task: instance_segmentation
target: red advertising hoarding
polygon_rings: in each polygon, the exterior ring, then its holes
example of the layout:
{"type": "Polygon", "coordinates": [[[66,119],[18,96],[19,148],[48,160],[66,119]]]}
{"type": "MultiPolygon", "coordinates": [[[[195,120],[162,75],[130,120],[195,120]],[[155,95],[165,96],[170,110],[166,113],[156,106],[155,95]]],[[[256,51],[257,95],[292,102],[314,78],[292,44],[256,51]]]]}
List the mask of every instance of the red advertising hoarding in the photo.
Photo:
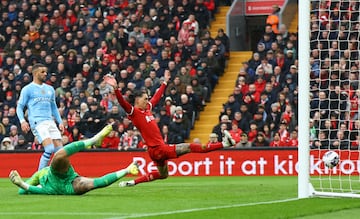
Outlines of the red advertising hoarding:
{"type": "MultiPolygon", "coordinates": [[[[176,159],[169,161],[169,174],[175,176],[288,176],[297,175],[298,166],[297,161],[297,150],[222,150],[204,154],[188,154],[176,159]]],[[[71,161],[75,169],[80,175],[89,176],[99,176],[125,167],[136,159],[140,165],[140,172],[143,174],[156,168],[149,158],[147,152],[81,152],[71,157],[71,161]]],[[[11,169],[16,169],[25,177],[29,177],[36,169],[41,153],[0,153],[0,177],[7,177],[11,169]]],[[[333,174],[339,171],[344,174],[358,175],[360,166],[358,161],[359,151],[341,152],[341,161],[337,168],[333,170],[333,174]]],[[[316,175],[330,172],[326,168],[325,170],[321,160],[317,157],[321,157],[324,152],[319,153],[314,151],[310,157],[310,170],[312,174],[316,175]]]]}
{"type": "Polygon", "coordinates": [[[246,15],[268,15],[272,13],[272,7],[273,5],[277,5],[281,8],[284,4],[285,0],[247,0],[245,4],[246,11],[246,15]]]}

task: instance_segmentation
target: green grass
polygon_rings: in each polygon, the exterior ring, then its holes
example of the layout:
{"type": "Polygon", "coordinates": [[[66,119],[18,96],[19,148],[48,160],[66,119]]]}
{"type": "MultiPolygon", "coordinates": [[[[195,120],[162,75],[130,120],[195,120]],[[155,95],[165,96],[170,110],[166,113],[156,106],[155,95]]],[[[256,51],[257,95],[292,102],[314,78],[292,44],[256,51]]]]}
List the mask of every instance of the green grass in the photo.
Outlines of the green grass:
{"type": "Polygon", "coordinates": [[[82,196],[17,195],[17,188],[10,183],[8,179],[0,179],[0,219],[27,218],[36,219],[49,218],[53,219],[76,218],[96,219],[104,218],[109,219],[132,218],[207,218],[252,218],[256,219],[293,218],[304,218],[308,219],[321,218],[339,218],[343,219],[352,218],[360,218],[360,200],[356,199],[326,198],[313,198],[297,200],[297,177],[171,177],[166,180],[143,184],[129,188],[119,188],[116,183],[107,188],[92,191],[82,196]]]}

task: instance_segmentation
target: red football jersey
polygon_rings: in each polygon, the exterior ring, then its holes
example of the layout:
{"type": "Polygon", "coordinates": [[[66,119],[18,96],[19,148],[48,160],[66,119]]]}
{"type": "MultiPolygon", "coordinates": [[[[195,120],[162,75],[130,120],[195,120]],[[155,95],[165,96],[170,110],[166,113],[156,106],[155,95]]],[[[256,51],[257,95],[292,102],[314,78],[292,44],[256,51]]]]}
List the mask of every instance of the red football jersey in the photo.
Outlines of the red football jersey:
{"type": "Polygon", "coordinates": [[[151,99],[148,104],[146,111],[133,106],[123,99],[121,92],[118,90],[115,91],[119,104],[122,106],[128,115],[129,119],[132,121],[133,125],[137,127],[146,145],[150,147],[153,146],[163,145],[165,144],[161,135],[160,129],[159,128],[152,113],[152,107],[158,103],[165,90],[166,86],[165,84],[162,84],[158,90],[151,99]]]}

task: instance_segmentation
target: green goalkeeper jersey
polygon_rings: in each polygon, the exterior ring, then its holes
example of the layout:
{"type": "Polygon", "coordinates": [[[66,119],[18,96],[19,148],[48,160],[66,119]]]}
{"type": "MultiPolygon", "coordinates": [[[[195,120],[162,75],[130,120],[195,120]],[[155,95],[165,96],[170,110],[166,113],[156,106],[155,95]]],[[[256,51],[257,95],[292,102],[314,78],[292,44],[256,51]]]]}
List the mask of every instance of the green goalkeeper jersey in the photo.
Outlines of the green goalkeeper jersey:
{"type": "Polygon", "coordinates": [[[50,167],[43,168],[35,173],[31,178],[26,181],[30,186],[28,190],[19,189],[19,194],[37,194],[60,195],[75,195],[72,183],[75,178],[79,176],[74,170],[72,166],[70,166],[67,172],[63,174],[58,173],[50,167]]]}

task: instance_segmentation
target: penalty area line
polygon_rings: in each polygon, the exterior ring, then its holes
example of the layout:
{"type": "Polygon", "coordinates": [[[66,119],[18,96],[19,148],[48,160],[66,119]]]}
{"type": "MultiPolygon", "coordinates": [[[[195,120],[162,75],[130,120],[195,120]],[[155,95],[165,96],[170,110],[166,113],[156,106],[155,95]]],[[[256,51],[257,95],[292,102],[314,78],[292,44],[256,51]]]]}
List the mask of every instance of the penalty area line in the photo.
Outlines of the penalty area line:
{"type": "Polygon", "coordinates": [[[248,203],[219,206],[210,207],[202,208],[196,208],[179,210],[163,212],[147,213],[137,214],[133,214],[125,216],[111,217],[106,219],[122,219],[133,218],[148,217],[153,216],[170,215],[174,214],[187,213],[201,211],[213,210],[230,208],[251,206],[262,205],[272,204],[281,203],[299,200],[298,198],[288,198],[290,199],[277,200],[260,202],[248,203]]]}

